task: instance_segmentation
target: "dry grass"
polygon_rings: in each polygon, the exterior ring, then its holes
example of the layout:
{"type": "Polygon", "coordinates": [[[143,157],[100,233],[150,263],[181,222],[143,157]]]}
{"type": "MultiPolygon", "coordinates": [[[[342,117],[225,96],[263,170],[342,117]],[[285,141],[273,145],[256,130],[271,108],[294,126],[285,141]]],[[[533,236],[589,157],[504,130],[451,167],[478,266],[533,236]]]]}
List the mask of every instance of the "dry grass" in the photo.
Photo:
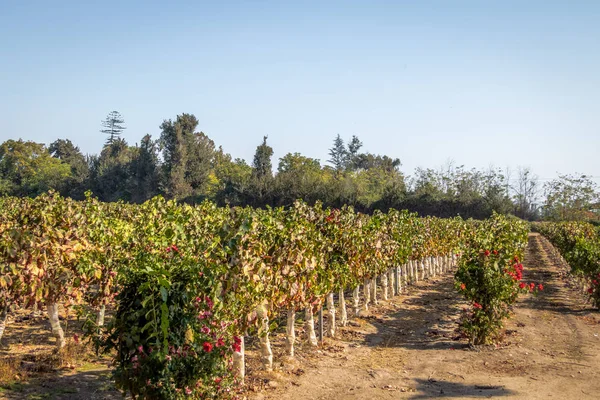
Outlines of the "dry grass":
{"type": "Polygon", "coordinates": [[[21,379],[19,367],[20,363],[13,359],[0,359],[0,386],[9,385],[21,379]]]}
{"type": "Polygon", "coordinates": [[[6,387],[21,382],[25,382],[31,377],[38,373],[43,373],[52,372],[61,369],[74,369],[85,364],[90,360],[95,358],[91,348],[85,345],[79,344],[69,341],[65,347],[59,351],[53,350],[44,350],[33,353],[25,354],[15,352],[8,356],[0,358],[0,387],[6,387]]]}

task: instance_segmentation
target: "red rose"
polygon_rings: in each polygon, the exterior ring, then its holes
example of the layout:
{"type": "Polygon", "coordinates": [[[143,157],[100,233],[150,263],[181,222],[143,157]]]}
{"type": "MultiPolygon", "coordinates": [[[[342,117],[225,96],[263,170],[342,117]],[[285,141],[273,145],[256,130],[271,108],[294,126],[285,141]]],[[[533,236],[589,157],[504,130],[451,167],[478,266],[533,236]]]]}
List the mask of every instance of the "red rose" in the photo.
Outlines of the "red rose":
{"type": "Polygon", "coordinates": [[[493,250],[493,254],[496,255],[498,255],[498,251],[497,250],[493,250]]]}
{"type": "Polygon", "coordinates": [[[212,344],[208,342],[204,342],[203,344],[203,348],[205,352],[210,353],[212,351],[213,347],[213,345],[212,344]]]}
{"type": "Polygon", "coordinates": [[[543,291],[544,288],[542,284],[539,284],[538,286],[538,290],[543,291]]]}
{"type": "Polygon", "coordinates": [[[222,347],[226,344],[225,343],[223,339],[224,338],[218,338],[218,339],[215,345],[216,345],[217,348],[222,347]]]}
{"type": "Polygon", "coordinates": [[[466,289],[466,285],[463,283],[462,282],[460,286],[461,290],[465,290],[466,289]]]}
{"type": "Polygon", "coordinates": [[[590,294],[593,294],[594,291],[593,288],[590,288],[586,291],[590,294]]]}
{"type": "Polygon", "coordinates": [[[520,288],[523,289],[526,287],[525,283],[521,282],[519,285],[520,288]]]}
{"type": "Polygon", "coordinates": [[[490,255],[490,251],[489,250],[485,250],[484,253],[484,254],[486,257],[490,255]]]}
{"type": "Polygon", "coordinates": [[[478,309],[482,309],[482,305],[476,302],[474,302],[473,305],[474,308],[478,309]]]}

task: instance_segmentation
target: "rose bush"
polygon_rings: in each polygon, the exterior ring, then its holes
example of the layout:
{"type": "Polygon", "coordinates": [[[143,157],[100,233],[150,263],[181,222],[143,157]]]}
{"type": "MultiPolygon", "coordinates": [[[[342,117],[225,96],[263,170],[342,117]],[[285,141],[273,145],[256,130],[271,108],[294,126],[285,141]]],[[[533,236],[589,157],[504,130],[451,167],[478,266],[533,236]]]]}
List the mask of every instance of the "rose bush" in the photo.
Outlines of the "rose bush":
{"type": "Polygon", "coordinates": [[[542,285],[522,282],[523,266],[520,262],[527,242],[528,228],[526,223],[517,219],[496,215],[488,220],[474,223],[462,248],[462,253],[458,263],[458,269],[455,275],[455,284],[457,289],[470,303],[461,322],[461,327],[473,344],[478,345],[488,343],[497,337],[505,319],[509,317],[511,308],[520,293],[533,292],[543,289],[542,285]]]}

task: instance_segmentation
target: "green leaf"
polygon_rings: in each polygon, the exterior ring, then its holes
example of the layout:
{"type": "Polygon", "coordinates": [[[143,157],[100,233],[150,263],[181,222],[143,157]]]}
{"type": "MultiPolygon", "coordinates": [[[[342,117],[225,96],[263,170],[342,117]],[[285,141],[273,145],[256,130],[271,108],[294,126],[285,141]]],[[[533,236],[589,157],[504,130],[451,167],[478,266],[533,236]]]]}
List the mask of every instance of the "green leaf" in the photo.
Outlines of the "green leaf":
{"type": "Polygon", "coordinates": [[[163,335],[163,345],[166,349],[167,348],[169,343],[168,339],[169,321],[169,313],[167,305],[164,302],[161,306],[161,328],[163,335]]]}

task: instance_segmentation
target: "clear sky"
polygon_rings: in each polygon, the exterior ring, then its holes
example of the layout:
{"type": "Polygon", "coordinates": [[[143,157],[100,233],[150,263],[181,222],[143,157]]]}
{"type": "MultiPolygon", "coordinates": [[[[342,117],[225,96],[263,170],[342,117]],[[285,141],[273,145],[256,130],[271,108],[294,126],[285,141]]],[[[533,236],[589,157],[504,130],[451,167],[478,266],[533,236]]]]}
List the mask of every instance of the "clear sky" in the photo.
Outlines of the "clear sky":
{"type": "Polygon", "coordinates": [[[158,138],[160,122],[184,112],[195,114],[200,122],[199,128],[232,155],[250,161],[264,134],[275,151],[274,165],[286,152],[297,152],[325,161],[336,133],[347,139],[355,133],[364,143],[364,150],[401,158],[403,171],[410,174],[415,167],[437,167],[449,160],[472,167],[529,165],[541,178],[552,178],[558,173],[581,172],[600,177],[600,1],[485,1],[408,0],[382,1],[40,1],[0,0],[0,140],[21,138],[49,143],[58,138],[70,138],[86,153],[98,153],[105,139],[99,132],[100,122],[112,109],[122,112],[128,128],[124,136],[132,145],[148,132],[158,138]]]}

